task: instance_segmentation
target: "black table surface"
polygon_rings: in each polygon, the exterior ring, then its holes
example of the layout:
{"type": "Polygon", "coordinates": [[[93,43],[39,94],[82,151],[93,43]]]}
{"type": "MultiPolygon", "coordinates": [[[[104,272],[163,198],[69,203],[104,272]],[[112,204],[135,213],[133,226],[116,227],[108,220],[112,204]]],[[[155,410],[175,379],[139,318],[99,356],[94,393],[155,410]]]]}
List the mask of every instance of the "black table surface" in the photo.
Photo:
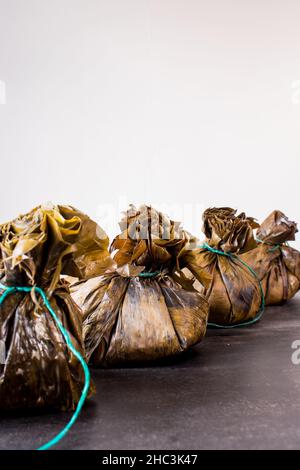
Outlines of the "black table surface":
{"type": "MultiPolygon", "coordinates": [[[[201,344],[179,359],[146,367],[135,367],[118,369],[94,370],[92,375],[97,387],[97,394],[85,407],[78,420],[70,432],[55,448],[60,449],[223,449],[300,449],[300,366],[292,363],[292,343],[300,338],[300,293],[294,299],[284,306],[267,308],[261,321],[250,327],[231,330],[210,330],[201,344]]],[[[33,449],[49,440],[64,426],[71,413],[47,413],[36,415],[1,416],[0,449],[33,449]]]]}

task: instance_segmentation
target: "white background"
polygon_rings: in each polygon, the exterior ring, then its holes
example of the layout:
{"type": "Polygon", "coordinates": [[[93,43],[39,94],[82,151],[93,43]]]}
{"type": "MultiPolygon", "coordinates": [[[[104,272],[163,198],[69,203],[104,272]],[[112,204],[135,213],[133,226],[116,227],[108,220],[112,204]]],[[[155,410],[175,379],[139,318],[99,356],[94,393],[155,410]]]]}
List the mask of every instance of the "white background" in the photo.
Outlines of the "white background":
{"type": "Polygon", "coordinates": [[[202,209],[207,206],[230,205],[262,220],[274,207],[285,211],[290,218],[300,222],[299,187],[300,127],[300,0],[206,0],[0,0],[0,80],[5,83],[6,104],[0,104],[1,220],[6,221],[42,202],[69,203],[94,216],[110,234],[115,230],[105,211],[110,207],[112,222],[118,221],[120,208],[127,202],[144,202],[168,206],[172,216],[183,219],[187,228],[200,234],[202,209]]]}

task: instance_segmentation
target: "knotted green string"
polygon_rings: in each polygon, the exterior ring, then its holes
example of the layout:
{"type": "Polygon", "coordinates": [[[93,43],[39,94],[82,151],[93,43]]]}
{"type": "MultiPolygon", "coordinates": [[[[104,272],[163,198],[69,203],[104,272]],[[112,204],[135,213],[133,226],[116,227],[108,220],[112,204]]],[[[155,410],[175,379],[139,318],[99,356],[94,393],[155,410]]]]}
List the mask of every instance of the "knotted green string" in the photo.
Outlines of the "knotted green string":
{"type": "Polygon", "coordinates": [[[269,249],[268,252],[273,252],[277,250],[278,249],[282,250],[281,249],[281,244],[272,244],[274,243],[264,241],[258,238],[256,238],[256,240],[259,244],[260,243],[268,245],[273,247],[269,249]]]}
{"type": "Polygon", "coordinates": [[[154,272],[142,272],[138,274],[138,277],[147,278],[151,278],[156,276],[160,274],[160,272],[158,271],[154,272]]]}
{"type": "Polygon", "coordinates": [[[252,319],[248,321],[243,322],[231,325],[223,325],[215,323],[208,322],[208,327],[217,328],[231,329],[231,328],[248,326],[252,324],[257,322],[262,316],[264,311],[265,305],[265,299],[263,289],[260,280],[257,275],[255,271],[245,262],[236,255],[230,252],[226,252],[212,248],[211,246],[206,243],[199,247],[206,250],[219,255],[228,257],[229,258],[237,260],[246,267],[249,271],[255,278],[258,282],[260,290],[261,296],[261,303],[259,311],[257,315],[252,319]]]}
{"type": "Polygon", "coordinates": [[[9,287],[5,286],[0,283],[0,288],[4,290],[4,292],[0,297],[0,306],[2,305],[7,296],[13,293],[22,292],[28,293],[33,290],[40,295],[46,307],[54,320],[64,339],[68,348],[78,360],[83,368],[85,380],[81,395],[75,410],[71,418],[63,430],[58,433],[55,437],[37,449],[38,450],[47,450],[60,441],[69,431],[77,419],[89,392],[90,382],[90,374],[89,369],[84,359],[78,350],[72,344],[69,334],[62,324],[61,322],[52,308],[48,299],[44,291],[38,287],[21,287],[17,286],[13,287],[9,287]]]}

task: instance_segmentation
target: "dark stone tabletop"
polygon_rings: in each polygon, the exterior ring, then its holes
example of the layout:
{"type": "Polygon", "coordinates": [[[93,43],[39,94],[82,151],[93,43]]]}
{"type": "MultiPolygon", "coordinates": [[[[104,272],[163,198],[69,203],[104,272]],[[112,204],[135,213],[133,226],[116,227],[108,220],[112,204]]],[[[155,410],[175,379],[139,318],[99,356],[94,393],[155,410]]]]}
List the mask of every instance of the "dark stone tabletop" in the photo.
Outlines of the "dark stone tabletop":
{"type": "MultiPolygon", "coordinates": [[[[300,338],[300,294],[283,307],[268,307],[260,323],[250,327],[231,330],[210,330],[203,342],[188,353],[178,359],[145,367],[134,367],[118,369],[94,370],[92,374],[97,387],[97,394],[86,406],[71,431],[55,448],[62,449],[231,449],[295,449],[300,447],[300,366],[292,363],[292,343],[300,338]]],[[[26,414],[1,417],[0,434],[0,449],[33,449],[49,440],[63,427],[71,415],[67,413],[47,413],[37,415],[26,414]]]]}

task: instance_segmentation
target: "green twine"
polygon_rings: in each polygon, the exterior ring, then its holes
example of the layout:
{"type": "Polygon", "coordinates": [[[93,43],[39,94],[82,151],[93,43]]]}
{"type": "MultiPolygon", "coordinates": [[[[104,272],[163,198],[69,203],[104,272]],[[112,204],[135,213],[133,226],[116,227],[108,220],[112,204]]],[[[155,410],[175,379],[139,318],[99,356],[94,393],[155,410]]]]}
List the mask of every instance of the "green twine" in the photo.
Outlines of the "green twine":
{"type": "Polygon", "coordinates": [[[151,278],[156,276],[160,274],[160,272],[158,271],[154,272],[142,272],[138,274],[138,277],[147,278],[151,278]]]}
{"type": "Polygon", "coordinates": [[[275,245],[267,251],[269,252],[273,252],[277,250],[278,249],[282,250],[281,249],[281,245],[277,244],[275,245]]]}
{"type": "Polygon", "coordinates": [[[219,255],[225,256],[229,258],[238,260],[242,264],[243,264],[256,279],[259,285],[261,296],[261,303],[259,311],[257,315],[252,319],[248,321],[243,322],[231,325],[223,325],[215,323],[208,322],[208,327],[217,328],[231,329],[231,328],[248,326],[257,322],[262,316],[264,312],[265,304],[265,299],[263,289],[260,280],[257,275],[255,271],[245,262],[236,255],[230,252],[226,252],[212,248],[211,246],[205,243],[199,248],[202,248],[219,255]]]}
{"type": "Polygon", "coordinates": [[[44,291],[38,287],[6,287],[0,283],[0,288],[4,289],[4,293],[0,296],[0,306],[2,305],[7,296],[13,293],[22,292],[28,293],[32,291],[33,288],[42,298],[44,304],[53,318],[65,341],[68,348],[78,360],[83,368],[85,380],[84,386],[81,393],[81,396],[78,402],[75,410],[71,418],[65,427],[52,439],[37,449],[38,450],[47,450],[59,442],[68,432],[76,421],[78,417],[89,392],[90,382],[90,374],[89,369],[84,359],[78,350],[72,344],[69,334],[62,324],[61,322],[52,308],[48,299],[44,291]]]}
{"type": "Polygon", "coordinates": [[[256,238],[256,240],[259,244],[260,243],[268,245],[273,247],[269,249],[268,252],[273,252],[277,250],[278,249],[282,250],[281,249],[281,244],[272,244],[274,243],[264,241],[258,238],[256,238]]]}

